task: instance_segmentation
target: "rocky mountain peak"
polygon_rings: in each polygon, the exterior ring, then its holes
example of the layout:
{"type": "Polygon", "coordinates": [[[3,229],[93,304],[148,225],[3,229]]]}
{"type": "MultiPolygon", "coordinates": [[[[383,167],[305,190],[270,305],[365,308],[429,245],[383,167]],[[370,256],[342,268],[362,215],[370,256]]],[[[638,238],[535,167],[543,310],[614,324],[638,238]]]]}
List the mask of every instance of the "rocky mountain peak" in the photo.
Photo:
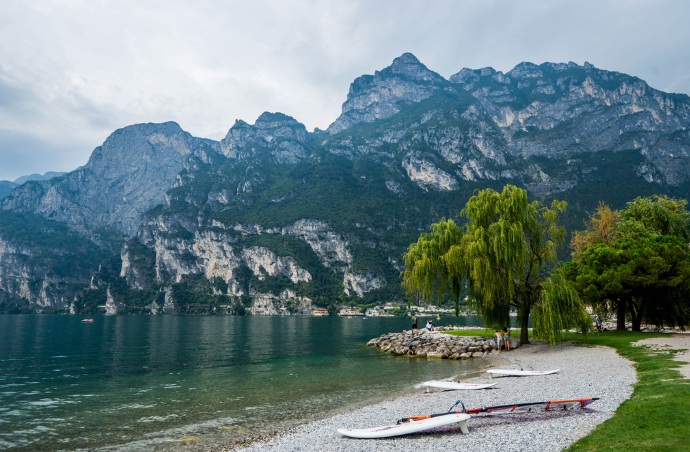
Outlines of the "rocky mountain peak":
{"type": "Polygon", "coordinates": [[[421,101],[429,97],[436,91],[448,85],[448,81],[438,74],[430,70],[425,66],[411,53],[405,53],[394,60],[391,65],[371,75],[364,75],[358,78],[351,84],[347,99],[343,105],[341,116],[329,126],[328,131],[332,135],[359,123],[367,123],[392,116],[400,111],[404,106],[421,101]]]}
{"type": "Polygon", "coordinates": [[[143,213],[164,200],[166,191],[171,188],[186,159],[200,143],[211,141],[192,137],[173,121],[159,124],[150,123],[133,125],[119,129],[112,133],[103,144],[95,149],[86,165],[61,177],[47,181],[28,182],[17,189],[2,202],[2,209],[37,213],[44,217],[79,226],[106,226],[114,228],[127,235],[133,234],[140,223],[143,213]]]}
{"type": "Polygon", "coordinates": [[[516,79],[521,78],[541,77],[543,75],[540,69],[540,66],[530,62],[522,62],[517,65],[510,71],[506,74],[509,76],[516,79]]]}
{"type": "Polygon", "coordinates": [[[281,113],[263,112],[253,126],[241,120],[235,123],[220,143],[221,152],[229,158],[245,159],[254,156],[258,152],[267,150],[280,163],[294,163],[305,157],[308,153],[305,144],[308,134],[305,126],[289,116],[281,113]]]}
{"type": "Polygon", "coordinates": [[[384,73],[387,69],[393,74],[405,77],[412,80],[442,83],[447,82],[444,78],[435,72],[431,71],[423,64],[411,53],[405,53],[394,59],[392,65],[380,72],[384,73]]]}
{"type": "Polygon", "coordinates": [[[110,170],[117,170],[118,166],[112,166],[116,162],[123,162],[141,159],[147,160],[161,158],[165,158],[169,152],[183,156],[191,154],[189,143],[194,140],[191,135],[183,130],[176,122],[171,121],[163,123],[146,123],[131,125],[117,130],[110,135],[103,144],[95,149],[84,168],[99,172],[105,171],[104,164],[110,170]]]}
{"type": "Polygon", "coordinates": [[[452,75],[448,80],[452,83],[465,85],[464,90],[471,90],[474,86],[477,83],[482,79],[487,78],[491,78],[502,83],[510,82],[506,78],[503,73],[497,72],[494,68],[486,67],[485,68],[477,69],[464,68],[457,73],[452,75]]]}

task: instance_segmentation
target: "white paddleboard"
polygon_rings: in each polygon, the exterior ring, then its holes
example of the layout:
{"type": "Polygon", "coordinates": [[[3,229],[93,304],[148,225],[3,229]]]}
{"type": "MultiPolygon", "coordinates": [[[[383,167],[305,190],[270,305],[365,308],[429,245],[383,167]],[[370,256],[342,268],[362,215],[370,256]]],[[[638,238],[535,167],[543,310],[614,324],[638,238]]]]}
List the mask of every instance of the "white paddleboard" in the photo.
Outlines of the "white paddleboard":
{"type": "MultiPolygon", "coordinates": [[[[365,429],[337,429],[338,433],[348,437],[364,439],[384,438],[398,436],[420,432],[442,426],[458,423],[465,423],[471,416],[464,413],[450,413],[444,415],[416,421],[412,420],[404,423],[365,429]]],[[[461,429],[463,433],[467,433],[466,425],[461,425],[461,429]]]]}
{"type": "Polygon", "coordinates": [[[491,375],[508,376],[519,376],[517,377],[526,376],[535,376],[552,374],[556,373],[560,371],[560,369],[551,370],[543,371],[519,370],[507,369],[491,369],[486,371],[491,375]]]}
{"type": "Polygon", "coordinates": [[[462,383],[450,381],[437,381],[434,380],[430,381],[426,381],[416,386],[419,387],[428,387],[444,389],[449,390],[477,390],[489,388],[498,384],[496,383],[462,383]]]}

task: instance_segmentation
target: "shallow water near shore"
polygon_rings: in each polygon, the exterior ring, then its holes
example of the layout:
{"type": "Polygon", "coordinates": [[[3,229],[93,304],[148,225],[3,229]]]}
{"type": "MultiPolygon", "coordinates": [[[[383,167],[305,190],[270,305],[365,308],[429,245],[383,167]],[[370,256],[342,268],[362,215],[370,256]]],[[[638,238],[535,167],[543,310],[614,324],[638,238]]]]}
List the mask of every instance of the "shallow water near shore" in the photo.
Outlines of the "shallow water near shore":
{"type": "MultiPolygon", "coordinates": [[[[460,361],[395,357],[366,346],[367,341],[384,333],[409,328],[409,318],[273,317],[160,317],[134,316],[96,317],[94,323],[84,324],[78,316],[0,316],[0,449],[53,450],[95,449],[135,450],[201,448],[210,444],[236,445],[311,420],[406,393],[411,395],[410,405],[414,408],[413,385],[425,380],[477,374],[486,365],[478,360],[460,361]]],[[[448,324],[475,325],[480,319],[448,317],[448,324]]]]}

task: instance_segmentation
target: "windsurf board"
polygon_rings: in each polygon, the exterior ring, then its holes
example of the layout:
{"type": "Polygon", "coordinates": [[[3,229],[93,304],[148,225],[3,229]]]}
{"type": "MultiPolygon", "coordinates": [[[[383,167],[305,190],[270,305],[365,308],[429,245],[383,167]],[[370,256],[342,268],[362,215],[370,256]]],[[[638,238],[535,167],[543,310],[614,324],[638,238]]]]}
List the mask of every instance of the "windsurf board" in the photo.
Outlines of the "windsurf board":
{"type": "Polygon", "coordinates": [[[515,376],[519,377],[526,376],[534,376],[547,375],[556,373],[560,371],[560,369],[551,370],[543,371],[521,370],[505,369],[491,369],[486,371],[492,376],[515,376]]]}
{"type": "Polygon", "coordinates": [[[419,387],[428,387],[444,389],[449,390],[477,390],[489,388],[497,385],[497,383],[462,383],[451,381],[439,381],[434,380],[430,381],[426,381],[416,386],[419,387]]]}
{"type": "Polygon", "coordinates": [[[336,430],[341,434],[348,437],[363,439],[385,438],[410,434],[420,432],[439,427],[452,424],[460,423],[461,432],[468,434],[466,423],[470,416],[469,414],[454,412],[424,419],[418,420],[410,420],[397,424],[370,428],[358,429],[349,429],[343,428],[336,430]]]}

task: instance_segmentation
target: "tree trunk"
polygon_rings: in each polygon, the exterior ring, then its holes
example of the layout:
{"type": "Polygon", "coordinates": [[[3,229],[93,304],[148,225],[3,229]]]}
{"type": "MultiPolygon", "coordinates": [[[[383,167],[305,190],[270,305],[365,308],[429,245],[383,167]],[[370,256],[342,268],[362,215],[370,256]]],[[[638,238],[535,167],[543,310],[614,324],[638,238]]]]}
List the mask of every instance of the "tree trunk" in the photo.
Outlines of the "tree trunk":
{"type": "Polygon", "coordinates": [[[620,331],[626,331],[625,320],[626,306],[624,300],[617,300],[617,325],[616,329],[620,331]]]}
{"type": "Polygon", "coordinates": [[[629,309],[631,313],[632,331],[639,332],[641,331],[641,326],[642,314],[644,310],[643,306],[637,307],[635,305],[635,301],[630,299],[629,304],[629,309]]]}
{"type": "Polygon", "coordinates": [[[530,311],[529,306],[525,306],[520,312],[520,325],[521,329],[520,338],[520,345],[529,344],[528,327],[528,323],[530,311]]]}
{"type": "Polygon", "coordinates": [[[455,281],[453,281],[452,286],[452,292],[455,303],[455,316],[459,318],[459,300],[461,293],[461,288],[459,283],[455,281]]]}

